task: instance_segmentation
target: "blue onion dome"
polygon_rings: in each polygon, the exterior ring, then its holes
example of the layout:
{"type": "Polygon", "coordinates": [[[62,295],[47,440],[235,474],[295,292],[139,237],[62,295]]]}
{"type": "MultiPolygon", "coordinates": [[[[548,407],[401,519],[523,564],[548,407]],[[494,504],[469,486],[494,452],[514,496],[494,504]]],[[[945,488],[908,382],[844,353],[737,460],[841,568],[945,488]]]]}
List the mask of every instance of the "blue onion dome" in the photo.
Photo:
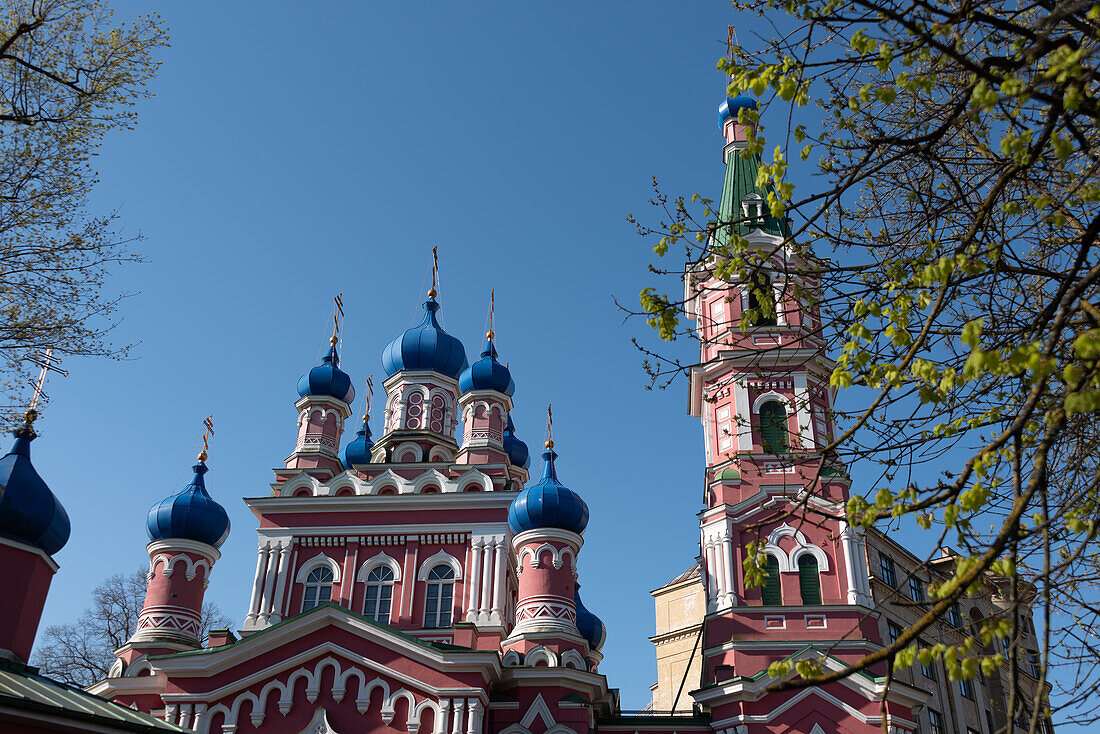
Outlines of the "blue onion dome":
{"type": "Polygon", "coordinates": [[[515,385],[508,368],[497,361],[498,354],[493,341],[493,332],[489,331],[486,336],[486,342],[481,354],[481,359],[471,365],[460,374],[459,385],[461,392],[465,393],[473,390],[493,390],[510,396],[514,393],[515,385]]]}
{"type": "Polygon", "coordinates": [[[424,312],[420,322],[392,341],[384,350],[382,356],[382,365],[387,377],[404,370],[432,370],[456,379],[468,366],[465,350],[460,340],[446,333],[439,324],[437,317],[440,305],[432,294],[423,305],[424,312]]]}
{"type": "Polygon", "coordinates": [[[369,415],[364,415],[362,428],[356,432],[355,437],[345,448],[344,457],[345,468],[350,468],[354,465],[371,463],[371,451],[374,444],[369,426],[369,415]]]}
{"type": "Polygon", "coordinates": [[[574,599],[576,610],[576,626],[582,637],[588,641],[590,650],[597,651],[601,649],[606,640],[606,628],[601,619],[586,608],[582,602],[579,591],[580,584],[575,582],[574,599]]]}
{"type": "Polygon", "coordinates": [[[334,337],[329,351],[320,364],[313,368],[298,381],[297,389],[300,397],[315,396],[329,396],[350,404],[354,399],[355,393],[350,376],[346,373],[339,369],[339,357],[334,337]]]}
{"type": "Polygon", "coordinates": [[[555,462],[557,455],[553,450],[553,442],[548,440],[547,451],[542,455],[545,462],[542,478],[535,484],[522,490],[511,503],[508,514],[508,525],[514,534],[537,528],[555,528],[582,534],[590,517],[588,507],[581,497],[558,481],[556,474],[555,462]]]}
{"type": "Polygon", "coordinates": [[[514,466],[522,467],[524,470],[529,469],[530,463],[530,453],[527,444],[515,436],[515,427],[510,413],[508,416],[503,438],[503,447],[509,458],[510,463],[514,466]]]}
{"type": "Polygon", "coordinates": [[[148,513],[147,530],[149,538],[154,541],[175,538],[190,540],[207,544],[217,548],[223,543],[229,534],[230,522],[226,510],[208,495],[203,476],[208,470],[203,452],[200,456],[199,463],[193,466],[194,478],[182,491],[154,505],[148,513]]]}
{"type": "Polygon", "coordinates": [[[724,125],[726,121],[732,118],[736,118],[741,109],[749,109],[756,110],[758,106],[757,100],[749,95],[741,94],[732,98],[726,98],[720,105],[718,109],[718,117],[720,127],[724,125]]]}
{"type": "Polygon", "coordinates": [[[71,526],[66,511],[31,464],[29,445],[36,435],[31,425],[36,413],[32,410],[27,412],[25,425],[12,433],[15,441],[9,452],[0,459],[0,535],[34,546],[52,556],[68,542],[71,526]]]}

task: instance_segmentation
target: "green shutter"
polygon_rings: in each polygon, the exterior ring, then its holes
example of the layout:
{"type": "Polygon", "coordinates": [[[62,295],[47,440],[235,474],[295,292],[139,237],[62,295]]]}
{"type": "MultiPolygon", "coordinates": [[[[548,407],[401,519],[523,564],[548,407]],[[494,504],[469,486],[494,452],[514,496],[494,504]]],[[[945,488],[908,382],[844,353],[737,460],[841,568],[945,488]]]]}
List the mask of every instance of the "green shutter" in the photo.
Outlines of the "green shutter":
{"type": "Polygon", "coordinates": [[[773,400],[764,403],[760,408],[760,420],[761,442],[764,453],[779,454],[788,452],[788,434],[786,409],[778,402],[773,400]]]}
{"type": "Polygon", "coordinates": [[[769,554],[767,557],[766,568],[766,577],[762,592],[763,605],[768,606],[782,606],[782,596],[780,582],[780,573],[778,561],[775,557],[769,554]]]}
{"type": "Polygon", "coordinates": [[[798,566],[802,605],[821,605],[821,592],[818,561],[814,556],[807,554],[799,557],[798,566]]]}

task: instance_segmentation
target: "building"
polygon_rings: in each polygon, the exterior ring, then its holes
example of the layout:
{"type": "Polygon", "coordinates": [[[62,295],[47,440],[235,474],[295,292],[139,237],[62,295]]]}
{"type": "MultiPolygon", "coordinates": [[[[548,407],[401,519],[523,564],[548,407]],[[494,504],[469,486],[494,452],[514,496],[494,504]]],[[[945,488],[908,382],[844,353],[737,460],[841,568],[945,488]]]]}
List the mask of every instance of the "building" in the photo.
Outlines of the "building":
{"type": "MultiPolygon", "coordinates": [[[[884,668],[799,691],[770,692],[769,662],[820,657],[835,668],[879,648],[890,632],[885,623],[909,608],[893,599],[900,581],[886,588],[867,574],[868,545],[879,551],[881,541],[839,521],[851,485],[843,466],[823,462],[817,448],[830,434],[829,360],[811,328],[816,314],[789,296],[783,279],[797,277],[798,261],[782,245],[785,225],[764,212],[754,162],[736,155],[746,140],[736,112],[753,101],[736,97],[720,107],[726,174],[720,210],[756,245],[776,250],[761,272],[776,295],[774,320],[743,333],[728,328],[755,299],[747,288],[703,275],[687,285],[704,357],[690,379],[691,411],[703,420],[707,467],[700,556],[687,572],[656,592],[658,677],[652,711],[626,713],[600,670],[605,625],[582,604],[576,568],[588,519],[587,504],[565,484],[583,485],[583,478],[559,474],[555,441],[548,435],[538,478],[531,482],[529,452],[511,418],[515,382],[498,356],[491,328],[472,365],[461,341],[441,328],[437,292],[430,290],[418,324],[395,337],[382,353],[384,404],[377,441],[370,427],[369,408],[351,436],[353,381],[340,367],[338,332],[324,358],[299,380],[293,447],[267,491],[245,499],[258,524],[256,571],[240,635],[216,629],[203,644],[199,610],[230,527],[226,512],[207,486],[208,456],[200,452],[191,483],[152,508],[148,520],[149,582],[138,626],[107,677],[89,690],[113,702],[198,732],[318,734],[395,731],[410,734],[712,734],[913,732],[928,730],[927,714],[945,692],[898,675],[888,687],[884,668]],[[769,557],[764,588],[746,587],[741,571],[749,540],[759,539],[769,557]]],[[[982,727],[980,698],[972,711],[958,706],[963,721],[982,727]]],[[[912,558],[895,552],[899,580],[912,558]]]]}

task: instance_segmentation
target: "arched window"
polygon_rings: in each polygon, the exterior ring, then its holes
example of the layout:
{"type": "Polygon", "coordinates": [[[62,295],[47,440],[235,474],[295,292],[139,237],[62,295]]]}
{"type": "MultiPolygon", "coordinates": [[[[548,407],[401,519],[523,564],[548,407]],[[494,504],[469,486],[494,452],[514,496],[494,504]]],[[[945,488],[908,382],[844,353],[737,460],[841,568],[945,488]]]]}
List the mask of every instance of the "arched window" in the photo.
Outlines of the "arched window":
{"type": "Polygon", "coordinates": [[[304,590],[302,610],[304,612],[330,600],[334,578],[332,570],[326,566],[319,566],[310,572],[304,584],[304,590]]]}
{"type": "Polygon", "coordinates": [[[366,589],[364,607],[364,615],[377,622],[388,623],[390,619],[390,615],[394,578],[394,573],[388,566],[380,565],[370,571],[366,579],[366,589]]]}
{"type": "Polygon", "coordinates": [[[780,581],[780,572],[779,563],[775,556],[768,554],[766,564],[766,574],[762,594],[763,605],[768,606],[782,606],[782,595],[780,581]]]}
{"type": "Polygon", "coordinates": [[[807,553],[798,558],[798,567],[802,605],[818,605],[822,604],[818,561],[816,557],[807,553]]]}
{"type": "Polygon", "coordinates": [[[789,441],[786,410],[780,402],[771,400],[761,405],[759,413],[760,417],[761,445],[765,453],[776,454],[787,453],[789,446],[789,441]]]}
{"type": "Polygon", "coordinates": [[[451,626],[451,616],[453,604],[454,579],[455,573],[449,564],[438,564],[432,568],[427,577],[424,623],[424,627],[429,628],[451,626]]]}
{"type": "Polygon", "coordinates": [[[775,296],[770,277],[763,273],[758,272],[753,276],[749,285],[749,308],[757,314],[753,326],[777,326],[777,312],[775,296]]]}

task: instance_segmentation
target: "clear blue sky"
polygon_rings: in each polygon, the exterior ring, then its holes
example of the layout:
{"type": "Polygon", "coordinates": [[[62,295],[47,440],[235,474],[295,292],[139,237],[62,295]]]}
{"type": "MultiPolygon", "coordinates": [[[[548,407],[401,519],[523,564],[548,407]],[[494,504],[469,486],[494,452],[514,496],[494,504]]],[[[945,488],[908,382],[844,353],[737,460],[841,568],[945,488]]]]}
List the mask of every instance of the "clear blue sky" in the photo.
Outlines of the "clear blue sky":
{"type": "MultiPolygon", "coordinates": [[[[97,212],[118,208],[127,234],[143,233],[146,263],[123,270],[109,286],[136,294],[124,303],[116,340],[138,343],[130,361],[66,360],[71,377],[50,380],[34,462],[73,517],[73,537],[62,552],[42,626],[74,619],[102,578],[143,565],[147,509],[188,482],[205,415],[216,417],[207,487],[231,514],[233,528],[206,595],[240,623],[246,610],[255,563],[255,522],[240,497],[267,495],[273,473],[294,447],[296,380],[316,362],[329,336],[332,295],[343,292],[346,315],[341,363],[360,387],[369,374],[379,375],[381,348],[410,324],[427,287],[431,246],[439,245],[445,326],[475,355],[485,328],[489,290],[496,288],[498,348],[517,382],[514,415],[519,434],[536,452],[544,440],[545,405],[553,400],[560,478],[586,498],[592,512],[580,565],[586,603],[610,629],[602,669],[628,709],[644,706],[654,679],[652,590],[689,567],[697,552],[703,464],[701,428],[686,412],[686,386],[650,392],[630,337],[654,340],[641,322],[624,324],[611,299],[635,302],[653,255],[624,218],[631,212],[649,219],[650,176],[657,175],[668,192],[718,196],[722,180],[721,139],[715,116],[725,82],[715,69],[731,21],[747,46],[759,19],[735,16],[726,2],[636,2],[491,3],[160,3],[173,40],[136,130],[108,139],[96,164],[102,179],[91,204],[97,212]]],[[[671,348],[691,360],[696,346],[682,341],[671,348]]],[[[119,3],[121,15],[147,8],[147,4],[119,3]]]]}

